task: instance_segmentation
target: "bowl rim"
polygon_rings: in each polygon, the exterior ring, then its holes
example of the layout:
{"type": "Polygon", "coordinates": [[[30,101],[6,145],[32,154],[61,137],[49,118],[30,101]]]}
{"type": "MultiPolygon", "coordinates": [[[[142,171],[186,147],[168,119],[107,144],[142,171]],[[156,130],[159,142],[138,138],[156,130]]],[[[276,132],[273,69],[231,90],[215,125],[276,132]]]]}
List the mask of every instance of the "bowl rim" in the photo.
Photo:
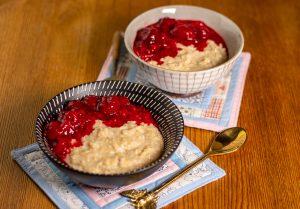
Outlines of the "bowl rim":
{"type": "Polygon", "coordinates": [[[141,62],[145,65],[151,68],[154,68],[158,70],[163,71],[170,73],[181,73],[186,74],[191,73],[195,73],[199,72],[203,73],[221,68],[222,68],[228,64],[229,64],[238,57],[239,57],[244,47],[244,38],[243,34],[241,30],[236,23],[229,18],[222,14],[216,11],[206,8],[197,6],[187,5],[182,5],[178,4],[180,5],[169,5],[153,8],[149,10],[147,10],[140,14],[130,21],[130,23],[128,24],[124,33],[124,40],[125,46],[128,52],[136,59],[141,62]],[[134,21],[135,21],[143,15],[154,11],[159,10],[166,8],[171,8],[169,7],[176,8],[184,8],[188,9],[189,8],[205,10],[220,16],[230,22],[237,30],[238,31],[241,38],[241,44],[239,47],[238,51],[229,59],[225,62],[213,67],[201,70],[191,70],[187,71],[181,70],[172,70],[161,67],[160,66],[152,65],[147,62],[143,60],[135,54],[129,45],[127,41],[128,31],[130,26],[131,27],[132,26],[134,21]]]}
{"type": "MultiPolygon", "coordinates": [[[[99,81],[95,81],[83,83],[68,88],[64,90],[57,94],[45,103],[39,112],[36,118],[34,131],[35,135],[36,141],[39,147],[48,158],[54,163],[60,166],[69,171],[71,171],[81,175],[86,175],[98,177],[124,177],[133,175],[141,173],[145,171],[153,169],[156,166],[164,162],[172,156],[179,146],[182,140],[183,135],[184,131],[184,122],[183,117],[179,109],[175,103],[171,99],[161,92],[157,90],[147,86],[141,84],[128,81],[124,80],[103,80],[99,81]],[[133,83],[139,87],[146,87],[146,89],[151,89],[155,92],[159,94],[164,96],[168,102],[172,103],[174,107],[178,112],[179,117],[178,122],[181,124],[179,129],[181,137],[177,145],[174,146],[174,151],[167,153],[164,157],[163,155],[153,162],[144,167],[127,172],[114,174],[100,174],[87,172],[78,170],[71,167],[59,159],[55,159],[53,155],[47,150],[44,144],[43,137],[40,138],[37,133],[39,132],[38,127],[43,125],[40,125],[38,120],[41,116],[42,112],[46,109],[47,104],[48,104],[56,98],[68,91],[77,88],[79,88],[85,85],[89,85],[95,83],[100,83],[103,82],[112,82],[129,83],[133,83]]],[[[138,88],[133,88],[136,89],[138,88]]]]}

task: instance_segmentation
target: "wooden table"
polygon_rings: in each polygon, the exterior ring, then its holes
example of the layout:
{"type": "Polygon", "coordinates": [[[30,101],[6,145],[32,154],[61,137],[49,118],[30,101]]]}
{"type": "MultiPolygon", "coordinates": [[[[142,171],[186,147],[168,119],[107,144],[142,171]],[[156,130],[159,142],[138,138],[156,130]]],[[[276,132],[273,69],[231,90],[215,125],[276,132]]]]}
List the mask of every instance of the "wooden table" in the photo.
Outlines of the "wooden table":
{"type": "MultiPolygon", "coordinates": [[[[233,209],[247,208],[251,209],[258,208],[299,208],[300,186],[299,146],[300,118],[300,75],[299,71],[300,61],[299,53],[300,37],[300,1],[256,0],[246,2],[237,0],[193,1],[157,1],[145,0],[141,1],[119,0],[113,1],[79,0],[75,1],[69,0],[0,0],[0,9],[0,138],[1,167],[0,178],[0,200],[2,208],[56,208],[46,196],[11,158],[10,151],[15,148],[24,146],[35,142],[34,125],[37,114],[43,105],[53,96],[64,89],[77,84],[95,80],[109,49],[113,32],[117,30],[124,30],[131,19],[142,12],[151,8],[167,4],[191,4],[209,8],[225,14],[239,25],[245,36],[245,51],[251,52],[252,58],[245,86],[238,124],[246,129],[249,137],[246,146],[240,151],[227,156],[213,158],[214,162],[227,172],[225,177],[193,192],[166,207],[167,208],[228,208],[233,209]]],[[[215,133],[208,131],[191,128],[186,128],[185,133],[200,149],[204,150],[215,133]]]]}

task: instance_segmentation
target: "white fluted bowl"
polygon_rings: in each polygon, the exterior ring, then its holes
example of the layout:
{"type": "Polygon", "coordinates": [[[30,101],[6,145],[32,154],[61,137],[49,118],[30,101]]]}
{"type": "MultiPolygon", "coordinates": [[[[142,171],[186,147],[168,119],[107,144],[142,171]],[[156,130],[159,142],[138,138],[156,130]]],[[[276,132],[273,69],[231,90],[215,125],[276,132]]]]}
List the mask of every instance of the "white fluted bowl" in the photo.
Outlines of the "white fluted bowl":
{"type": "Polygon", "coordinates": [[[228,18],[221,14],[211,10],[199,7],[179,5],[171,5],[152,9],[145,12],[133,19],[127,27],[125,32],[124,39],[127,50],[138,67],[139,73],[153,85],[167,92],[178,94],[190,94],[200,92],[200,91],[209,87],[217,82],[231,71],[232,67],[241,53],[244,45],[244,40],[242,32],[236,24],[228,18]],[[134,41],[138,30],[155,22],[164,17],[168,17],[177,19],[196,20],[200,20],[204,22],[222,36],[227,46],[229,58],[226,62],[215,67],[203,70],[184,71],[170,70],[149,64],[140,58],[134,53],[133,48],[134,41]]]}

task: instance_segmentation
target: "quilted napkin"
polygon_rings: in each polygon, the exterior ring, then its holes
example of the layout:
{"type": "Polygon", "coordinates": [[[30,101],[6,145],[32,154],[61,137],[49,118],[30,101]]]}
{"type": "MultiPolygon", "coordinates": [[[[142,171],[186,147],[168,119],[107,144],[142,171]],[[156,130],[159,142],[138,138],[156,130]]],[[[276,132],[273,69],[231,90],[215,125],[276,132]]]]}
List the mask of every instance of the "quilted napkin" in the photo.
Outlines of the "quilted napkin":
{"type": "MultiPolygon", "coordinates": [[[[165,181],[177,171],[183,168],[197,158],[202,155],[199,149],[184,136],[182,142],[174,154],[168,162],[153,174],[145,179],[131,185],[125,187],[121,187],[113,189],[95,188],[86,186],[75,182],[59,170],[50,162],[39,148],[37,144],[33,144],[22,148],[16,149],[11,152],[12,156],[21,167],[29,176],[59,208],[65,209],[72,208],[85,209],[89,208],[114,209],[128,209],[132,207],[126,198],[119,195],[121,191],[134,188],[139,189],[148,189],[150,190],[165,181]]],[[[162,207],[172,202],[190,192],[196,189],[220,178],[225,175],[224,171],[208,159],[171,185],[162,191],[159,195],[158,207],[162,207]]]]}
{"type": "MultiPolygon", "coordinates": [[[[250,53],[243,52],[233,67],[232,72],[213,86],[190,97],[166,95],[170,97],[175,104],[179,107],[183,116],[185,125],[191,127],[192,127],[215,131],[220,131],[229,127],[237,126],[237,124],[241,101],[246,77],[251,57],[250,53]]],[[[137,66],[133,63],[131,63],[124,44],[122,44],[120,52],[120,58],[119,65],[129,69],[128,70],[124,77],[124,80],[135,82],[155,88],[146,80],[140,75],[137,66]]],[[[111,61],[112,63],[111,49],[101,70],[97,80],[102,80],[111,76],[112,74],[112,68],[111,61]]]]}

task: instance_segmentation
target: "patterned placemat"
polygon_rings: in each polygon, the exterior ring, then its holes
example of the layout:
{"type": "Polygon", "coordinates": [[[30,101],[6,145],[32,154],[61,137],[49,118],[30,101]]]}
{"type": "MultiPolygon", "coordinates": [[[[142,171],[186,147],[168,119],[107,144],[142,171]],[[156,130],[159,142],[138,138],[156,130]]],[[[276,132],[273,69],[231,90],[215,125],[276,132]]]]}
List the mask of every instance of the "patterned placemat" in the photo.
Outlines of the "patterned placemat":
{"type": "MultiPolygon", "coordinates": [[[[229,75],[220,80],[217,84],[199,93],[189,97],[179,96],[175,96],[167,94],[179,108],[184,118],[184,122],[186,126],[193,127],[215,131],[220,131],[229,127],[232,127],[237,125],[238,118],[245,81],[251,57],[250,53],[243,52],[233,67],[233,68],[229,75]]],[[[156,88],[149,83],[139,73],[138,69],[134,63],[131,63],[124,44],[122,44],[120,52],[120,57],[119,65],[129,70],[125,73],[123,73],[125,80],[139,83],[156,88]]],[[[112,72],[111,60],[112,62],[111,49],[101,70],[97,80],[102,80],[111,76],[112,72]]]]}
{"type": "MultiPolygon", "coordinates": [[[[186,138],[184,136],[182,142],[170,160],[156,172],[143,180],[129,186],[112,189],[96,188],[85,186],[75,182],[59,170],[50,162],[39,148],[37,144],[33,144],[22,148],[16,149],[11,152],[12,156],[21,167],[57,206],[64,209],[73,208],[79,208],[83,209],[88,208],[119,209],[127,209],[132,208],[127,198],[119,196],[120,191],[134,188],[139,189],[146,189],[151,190],[169,178],[177,171],[193,161],[202,154],[198,148],[186,138]]],[[[159,195],[158,207],[162,207],[174,201],[188,193],[196,189],[220,178],[225,175],[224,171],[208,159],[171,185],[162,191],[159,195]]]]}

